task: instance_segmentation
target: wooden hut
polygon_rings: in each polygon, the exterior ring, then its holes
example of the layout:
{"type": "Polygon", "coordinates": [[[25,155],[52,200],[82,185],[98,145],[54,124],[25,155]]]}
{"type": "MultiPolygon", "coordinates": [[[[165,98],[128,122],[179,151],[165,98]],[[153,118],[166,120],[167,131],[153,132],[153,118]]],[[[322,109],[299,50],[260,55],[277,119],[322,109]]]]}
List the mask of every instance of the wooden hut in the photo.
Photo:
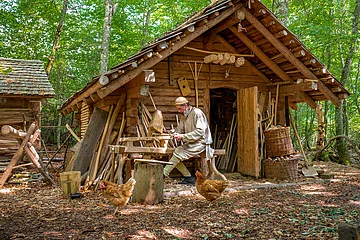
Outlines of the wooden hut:
{"type": "MultiPolygon", "coordinates": [[[[86,130],[92,126],[92,112],[99,108],[109,113],[111,105],[122,104],[113,127],[114,134],[120,131],[122,115],[126,120],[123,136],[139,136],[142,130],[140,126],[144,109],[151,113],[155,110],[150,97],[145,94],[149,91],[157,108],[162,111],[165,128],[169,129],[176,124],[176,110],[173,105],[175,98],[183,95],[187,97],[193,106],[197,106],[205,112],[211,125],[213,137],[216,142],[215,148],[227,148],[227,158],[236,158],[236,163],[225,162],[220,168],[256,177],[260,175],[260,131],[264,130],[264,123],[285,125],[289,106],[296,110],[297,103],[304,102],[314,109],[320,101],[330,100],[336,106],[350,94],[311,52],[258,0],[223,0],[214,2],[187,20],[174,30],[155,40],[122,63],[113,67],[104,75],[95,77],[87,86],[77,92],[62,105],[60,112],[65,115],[76,111],[82,129],[81,134],[86,142],[86,130]],[[271,123],[270,118],[276,120],[271,123]]],[[[95,151],[83,160],[89,162],[95,151]]],[[[80,167],[83,173],[86,169],[80,167]]]]}
{"type": "MultiPolygon", "coordinates": [[[[0,58],[0,128],[4,125],[9,125],[18,130],[19,129],[26,131],[29,126],[32,122],[36,122],[40,125],[41,110],[41,106],[46,102],[46,98],[53,97],[55,94],[46,74],[42,62],[38,60],[25,60],[0,58]]],[[[18,148],[18,143],[15,138],[8,135],[3,135],[0,131],[0,159],[11,159],[11,157],[18,148]]]]}

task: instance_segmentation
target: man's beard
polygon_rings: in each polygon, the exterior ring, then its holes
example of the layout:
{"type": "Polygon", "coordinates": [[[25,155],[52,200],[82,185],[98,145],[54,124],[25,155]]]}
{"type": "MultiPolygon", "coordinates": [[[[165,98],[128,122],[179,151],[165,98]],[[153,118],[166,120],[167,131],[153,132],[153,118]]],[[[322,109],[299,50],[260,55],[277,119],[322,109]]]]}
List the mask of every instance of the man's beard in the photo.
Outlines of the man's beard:
{"type": "Polygon", "coordinates": [[[183,114],[186,118],[189,113],[190,111],[190,109],[185,109],[183,113],[183,114]]]}

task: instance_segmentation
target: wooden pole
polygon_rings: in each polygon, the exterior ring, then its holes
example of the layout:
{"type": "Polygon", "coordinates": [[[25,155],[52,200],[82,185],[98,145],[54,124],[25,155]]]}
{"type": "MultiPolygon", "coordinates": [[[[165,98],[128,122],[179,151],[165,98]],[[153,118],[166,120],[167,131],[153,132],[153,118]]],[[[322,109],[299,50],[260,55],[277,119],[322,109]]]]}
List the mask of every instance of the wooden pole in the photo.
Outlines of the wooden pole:
{"type": "Polygon", "coordinates": [[[0,180],[0,189],[1,189],[7,180],[13,168],[17,163],[23,154],[23,150],[35,129],[36,128],[36,124],[34,123],[32,123],[29,128],[26,135],[19,148],[16,152],[12,158],[12,159],[7,167],[0,180]]]}

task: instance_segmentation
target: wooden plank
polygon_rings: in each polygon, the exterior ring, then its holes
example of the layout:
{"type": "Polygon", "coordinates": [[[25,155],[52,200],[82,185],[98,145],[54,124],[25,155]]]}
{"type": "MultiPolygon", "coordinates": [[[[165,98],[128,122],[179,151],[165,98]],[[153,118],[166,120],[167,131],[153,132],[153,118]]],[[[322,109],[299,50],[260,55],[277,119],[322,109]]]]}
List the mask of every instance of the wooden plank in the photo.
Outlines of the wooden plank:
{"type": "Polygon", "coordinates": [[[123,142],[140,141],[147,141],[166,140],[170,140],[172,137],[169,135],[164,135],[166,136],[149,137],[128,137],[120,138],[119,137],[118,142],[123,142]]]}
{"type": "Polygon", "coordinates": [[[73,169],[71,170],[79,171],[83,174],[88,171],[91,159],[96,150],[96,146],[104,129],[108,113],[108,112],[102,110],[98,108],[94,108],[94,111],[90,119],[89,124],[87,128],[80,146],[79,152],[76,154],[73,169]]]}
{"type": "Polygon", "coordinates": [[[138,162],[149,163],[161,164],[168,165],[172,165],[175,163],[162,161],[150,159],[134,159],[134,162],[138,162]]]}
{"type": "Polygon", "coordinates": [[[239,151],[238,158],[238,171],[242,174],[256,177],[260,177],[260,163],[258,155],[258,121],[257,110],[258,90],[257,86],[252,88],[242,89],[238,91],[237,96],[238,124],[238,147],[239,151]]]}
{"type": "MultiPolygon", "coordinates": [[[[167,154],[171,154],[174,152],[175,148],[152,147],[143,147],[129,146],[113,145],[108,146],[110,147],[111,152],[120,153],[150,153],[167,154]]],[[[214,149],[214,155],[218,156],[219,155],[224,155],[226,154],[226,150],[224,149],[214,149]]]]}

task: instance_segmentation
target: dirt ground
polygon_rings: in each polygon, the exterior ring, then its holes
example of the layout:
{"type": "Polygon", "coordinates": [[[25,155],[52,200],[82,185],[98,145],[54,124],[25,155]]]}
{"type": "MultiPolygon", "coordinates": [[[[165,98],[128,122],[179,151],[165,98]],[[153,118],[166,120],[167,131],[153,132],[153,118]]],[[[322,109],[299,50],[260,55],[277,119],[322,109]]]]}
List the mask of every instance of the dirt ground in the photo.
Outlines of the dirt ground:
{"type": "Polygon", "coordinates": [[[335,179],[305,178],[300,174],[298,181],[283,181],[272,179],[246,177],[236,173],[226,175],[231,184],[222,197],[210,203],[198,194],[195,187],[178,185],[176,180],[168,181],[164,190],[165,200],[161,204],[149,206],[130,203],[113,216],[114,209],[101,195],[99,191],[91,191],[84,193],[82,198],[71,200],[64,196],[59,188],[54,188],[41,181],[35,181],[28,183],[6,184],[0,191],[0,239],[205,239],[338,239],[338,223],[355,223],[360,221],[360,170],[357,165],[345,166],[327,162],[316,162],[314,166],[334,175],[335,179]]]}

